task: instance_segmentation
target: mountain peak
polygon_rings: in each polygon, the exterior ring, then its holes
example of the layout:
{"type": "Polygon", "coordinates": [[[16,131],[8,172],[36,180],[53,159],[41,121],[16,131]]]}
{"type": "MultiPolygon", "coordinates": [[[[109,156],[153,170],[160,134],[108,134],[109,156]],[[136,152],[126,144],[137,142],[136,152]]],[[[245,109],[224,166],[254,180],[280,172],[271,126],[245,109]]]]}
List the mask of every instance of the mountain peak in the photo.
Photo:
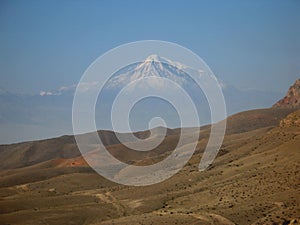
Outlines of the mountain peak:
{"type": "Polygon", "coordinates": [[[187,73],[181,69],[187,67],[182,64],[160,56],[156,54],[151,54],[143,61],[139,63],[129,66],[125,68],[120,72],[115,74],[107,83],[106,89],[113,88],[119,88],[123,87],[133,81],[137,80],[148,77],[147,78],[151,77],[152,79],[144,80],[143,84],[145,88],[148,84],[152,87],[158,86],[157,87],[161,88],[164,84],[158,81],[157,77],[162,77],[173,81],[180,85],[182,85],[190,81],[191,81],[187,73]]]}
{"type": "Polygon", "coordinates": [[[151,54],[153,55],[149,55],[146,59],[145,62],[151,61],[150,62],[154,61],[157,62],[161,62],[166,61],[164,59],[159,56],[155,54],[151,54]]]}
{"type": "Polygon", "coordinates": [[[274,108],[296,108],[300,107],[300,79],[297,79],[294,84],[291,86],[290,87],[285,97],[283,98],[273,105],[274,108]]]}

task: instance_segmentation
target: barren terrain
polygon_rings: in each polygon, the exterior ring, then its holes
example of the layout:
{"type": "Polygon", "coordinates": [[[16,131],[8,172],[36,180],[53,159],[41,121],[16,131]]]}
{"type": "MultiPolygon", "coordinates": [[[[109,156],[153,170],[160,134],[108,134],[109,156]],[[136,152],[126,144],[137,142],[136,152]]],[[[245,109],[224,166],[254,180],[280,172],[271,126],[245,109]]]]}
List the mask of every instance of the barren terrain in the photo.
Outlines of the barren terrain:
{"type": "MultiPolygon", "coordinates": [[[[180,172],[171,178],[159,184],[143,187],[134,187],[119,185],[106,180],[91,169],[80,155],[72,137],[66,136],[54,139],[5,146],[1,146],[0,218],[1,224],[37,224],[140,224],[288,224],[299,223],[300,201],[300,132],[299,127],[289,121],[299,115],[300,111],[287,116],[295,110],[289,109],[265,109],[245,112],[229,117],[227,132],[223,145],[216,159],[208,170],[199,172],[197,167],[206,144],[209,131],[209,126],[202,128],[197,149],[190,161],[180,172]]],[[[168,146],[173,146],[177,139],[179,130],[169,130],[164,144],[155,152],[148,155],[145,161],[158,158],[161,153],[168,154],[168,146]]],[[[112,151],[114,155],[121,156],[120,151],[127,151],[108,134],[106,136],[107,144],[112,151]]],[[[139,136],[147,136],[142,131],[139,136]]]]}

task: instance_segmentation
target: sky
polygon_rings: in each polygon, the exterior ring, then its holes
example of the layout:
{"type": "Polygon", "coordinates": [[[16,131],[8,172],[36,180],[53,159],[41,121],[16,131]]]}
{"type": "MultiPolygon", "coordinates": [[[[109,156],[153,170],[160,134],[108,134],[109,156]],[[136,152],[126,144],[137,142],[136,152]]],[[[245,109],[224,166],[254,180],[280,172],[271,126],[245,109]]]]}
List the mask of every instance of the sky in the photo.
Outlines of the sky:
{"type": "Polygon", "coordinates": [[[0,88],[12,92],[32,94],[38,93],[42,90],[55,90],[62,86],[75,85],[89,65],[98,57],[110,49],[129,42],[143,40],[161,40],[174,42],[188,48],[197,54],[207,63],[218,78],[227,84],[233,85],[241,89],[253,89],[284,92],[300,75],[300,1],[294,0],[259,0],[247,1],[243,0],[215,1],[191,1],[161,1],[157,0],[147,1],[134,0],[122,1],[109,0],[89,1],[50,1],[40,0],[15,1],[1,0],[0,8],[0,88]]]}

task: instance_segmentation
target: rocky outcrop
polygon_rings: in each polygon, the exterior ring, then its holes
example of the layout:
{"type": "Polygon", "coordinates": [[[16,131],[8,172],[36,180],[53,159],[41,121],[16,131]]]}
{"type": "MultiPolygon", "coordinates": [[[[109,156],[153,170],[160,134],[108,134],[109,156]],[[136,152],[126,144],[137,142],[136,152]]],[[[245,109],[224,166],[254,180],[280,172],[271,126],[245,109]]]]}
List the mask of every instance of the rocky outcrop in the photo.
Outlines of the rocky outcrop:
{"type": "Polygon", "coordinates": [[[290,114],[285,118],[280,121],[280,127],[300,127],[300,110],[298,110],[290,114]]]}
{"type": "Polygon", "coordinates": [[[298,79],[289,89],[285,97],[273,105],[273,107],[278,108],[295,108],[300,107],[300,79],[298,79]]]}

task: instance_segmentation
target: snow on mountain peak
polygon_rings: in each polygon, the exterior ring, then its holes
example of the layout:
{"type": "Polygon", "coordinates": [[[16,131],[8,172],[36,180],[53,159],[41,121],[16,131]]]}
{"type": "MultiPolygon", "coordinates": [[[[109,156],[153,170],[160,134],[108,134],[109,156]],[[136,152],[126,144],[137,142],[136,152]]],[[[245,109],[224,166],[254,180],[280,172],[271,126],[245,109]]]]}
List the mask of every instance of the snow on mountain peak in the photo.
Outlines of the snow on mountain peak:
{"type": "Polygon", "coordinates": [[[150,55],[144,60],[144,63],[154,62],[166,64],[170,65],[177,68],[177,69],[181,69],[188,68],[188,67],[178,62],[170,60],[170,59],[154,54],[150,55]]]}
{"type": "Polygon", "coordinates": [[[187,73],[183,70],[188,67],[178,62],[173,61],[161,56],[154,54],[150,54],[144,61],[134,64],[128,66],[124,68],[120,71],[113,75],[106,85],[106,88],[110,89],[111,88],[116,88],[121,87],[133,81],[144,78],[148,77],[152,77],[151,81],[156,77],[161,77],[169,79],[179,84],[179,85],[183,85],[184,83],[188,82],[189,77],[187,73]]]}
{"type": "Polygon", "coordinates": [[[159,62],[163,62],[164,61],[163,58],[162,58],[159,56],[155,54],[151,54],[153,55],[149,55],[146,59],[145,62],[150,62],[148,61],[153,62],[151,61],[159,62]]]}

